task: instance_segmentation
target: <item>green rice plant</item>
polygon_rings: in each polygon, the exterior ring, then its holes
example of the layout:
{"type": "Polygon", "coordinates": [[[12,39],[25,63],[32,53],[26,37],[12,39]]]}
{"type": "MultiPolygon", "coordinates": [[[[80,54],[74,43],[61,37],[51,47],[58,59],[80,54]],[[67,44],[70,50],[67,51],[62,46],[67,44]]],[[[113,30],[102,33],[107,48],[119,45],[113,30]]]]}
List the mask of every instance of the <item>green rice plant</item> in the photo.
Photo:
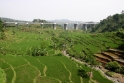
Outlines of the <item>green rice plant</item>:
{"type": "Polygon", "coordinates": [[[13,73],[12,69],[7,69],[5,70],[4,70],[6,74],[6,83],[11,83],[14,75],[14,71],[13,73]]]}
{"type": "Polygon", "coordinates": [[[74,47],[73,47],[75,51],[79,53],[80,52],[82,51],[83,46],[80,44],[76,44],[78,45],[74,45],[74,47]]]}
{"type": "Polygon", "coordinates": [[[55,50],[50,50],[49,52],[48,50],[48,55],[55,55],[56,50],[55,52],[55,50]]]}
{"type": "Polygon", "coordinates": [[[10,64],[14,67],[16,67],[22,65],[27,64],[25,60],[21,57],[17,56],[3,56],[2,59],[6,62],[10,64]]]}
{"type": "Polygon", "coordinates": [[[22,66],[15,68],[16,74],[16,78],[15,83],[35,83],[33,82],[38,75],[38,71],[36,69],[29,65],[25,65],[23,66],[22,66]]]}
{"type": "MultiPolygon", "coordinates": [[[[94,54],[92,53],[98,53],[102,51],[104,51],[108,49],[107,47],[112,48],[116,48],[124,42],[124,40],[123,39],[116,36],[112,33],[98,33],[95,35],[91,34],[93,33],[88,33],[86,34],[82,31],[75,31],[71,30],[65,31],[61,29],[53,30],[49,28],[50,29],[44,29],[29,27],[31,28],[27,28],[23,27],[18,29],[14,28],[8,28],[6,32],[6,37],[8,37],[4,40],[0,40],[0,53],[3,55],[7,55],[5,56],[1,56],[0,54],[0,67],[5,70],[5,72],[7,75],[7,83],[11,83],[13,76],[14,76],[10,66],[6,63],[9,63],[15,70],[17,74],[16,76],[20,80],[16,80],[16,82],[22,82],[26,83],[27,82],[32,83],[34,79],[35,80],[40,83],[42,79],[45,82],[51,82],[55,83],[62,82],[70,82],[79,83],[81,82],[80,77],[79,75],[78,77],[78,69],[81,67],[86,70],[90,70],[90,68],[86,67],[83,65],[77,66],[77,63],[75,63],[67,58],[62,56],[53,56],[55,55],[59,55],[63,49],[72,57],[77,58],[75,59],[86,61],[88,62],[88,57],[92,55],[94,54]],[[35,55],[39,54],[45,51],[46,56],[40,57],[34,57],[30,56],[30,57],[27,55],[32,55],[32,52],[34,52],[34,56],[35,55]],[[43,76],[44,77],[37,76],[39,71],[41,72],[41,76],[43,76]],[[12,35],[12,31],[14,31],[17,33],[14,35],[12,35]],[[22,74],[22,72],[24,77],[18,76],[18,75],[22,74]],[[24,60],[26,59],[30,64],[30,65],[24,60]],[[47,68],[44,73],[45,66],[47,68]],[[57,45],[54,48],[53,45],[57,45]],[[30,77],[29,74],[33,74],[30,77]],[[29,79],[31,80],[25,80],[27,79],[25,78],[29,79]]],[[[106,83],[110,82],[102,76],[101,75],[101,74],[96,71],[93,71],[94,76],[93,79],[101,83],[102,83],[102,80],[107,80],[106,83]]],[[[83,83],[87,83],[92,80],[83,78],[83,83]]]]}
{"type": "Polygon", "coordinates": [[[43,63],[41,63],[37,60],[39,59],[31,56],[26,56],[24,57],[29,63],[30,61],[30,64],[34,66],[40,70],[41,76],[44,76],[44,73],[43,73],[45,65],[44,67],[43,63]]]}
{"type": "Polygon", "coordinates": [[[55,57],[51,57],[54,59],[61,62],[62,63],[63,63],[70,72],[71,74],[71,78],[72,82],[76,83],[80,83],[80,76],[78,76],[78,69],[73,61],[70,60],[64,56],[53,56],[55,57]]]}
{"type": "Polygon", "coordinates": [[[0,67],[3,69],[10,68],[10,66],[2,60],[0,58],[0,67]]]}
{"type": "Polygon", "coordinates": [[[96,82],[105,83],[113,83],[113,82],[102,76],[101,73],[97,72],[99,71],[93,70],[93,79],[96,80],[98,81],[96,82]],[[104,81],[103,82],[103,80],[104,80],[104,81]]]}
{"type": "Polygon", "coordinates": [[[37,83],[60,83],[60,82],[54,79],[47,77],[37,77],[36,82],[37,83]]]}
{"type": "Polygon", "coordinates": [[[6,83],[6,75],[4,71],[0,68],[0,83],[6,83]]]}
{"type": "MultiPolygon", "coordinates": [[[[46,57],[37,57],[40,61],[40,62],[45,64],[47,67],[46,76],[49,77],[60,80],[62,82],[70,82],[69,79],[69,72],[67,71],[62,63],[53,59],[54,58],[46,57]]],[[[53,57],[53,56],[52,55],[52,57],[53,57]]]]}

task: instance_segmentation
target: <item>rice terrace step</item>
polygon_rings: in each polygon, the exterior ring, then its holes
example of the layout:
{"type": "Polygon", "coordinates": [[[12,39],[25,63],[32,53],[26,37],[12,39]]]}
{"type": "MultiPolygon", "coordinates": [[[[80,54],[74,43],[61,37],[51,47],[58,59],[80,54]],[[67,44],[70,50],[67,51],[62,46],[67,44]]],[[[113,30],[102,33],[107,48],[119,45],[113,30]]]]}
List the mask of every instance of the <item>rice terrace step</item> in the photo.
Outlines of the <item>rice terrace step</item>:
{"type": "Polygon", "coordinates": [[[123,58],[124,54],[123,56],[124,51],[123,51],[116,49],[109,49],[109,50],[101,53],[95,54],[94,54],[97,59],[97,61],[101,62],[101,63],[105,64],[112,61],[117,61],[120,65],[124,66],[124,59],[123,58]]]}

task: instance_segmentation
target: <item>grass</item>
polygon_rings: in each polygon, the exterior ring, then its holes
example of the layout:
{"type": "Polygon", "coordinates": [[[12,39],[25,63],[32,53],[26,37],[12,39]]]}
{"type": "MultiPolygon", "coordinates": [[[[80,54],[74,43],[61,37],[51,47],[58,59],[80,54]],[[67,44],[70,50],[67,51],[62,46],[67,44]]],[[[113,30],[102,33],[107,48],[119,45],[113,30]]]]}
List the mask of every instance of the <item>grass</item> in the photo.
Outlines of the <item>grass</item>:
{"type": "Polygon", "coordinates": [[[14,67],[15,67],[26,64],[26,62],[22,57],[16,56],[4,56],[2,57],[1,57],[4,61],[9,63],[10,64],[14,67]]]}

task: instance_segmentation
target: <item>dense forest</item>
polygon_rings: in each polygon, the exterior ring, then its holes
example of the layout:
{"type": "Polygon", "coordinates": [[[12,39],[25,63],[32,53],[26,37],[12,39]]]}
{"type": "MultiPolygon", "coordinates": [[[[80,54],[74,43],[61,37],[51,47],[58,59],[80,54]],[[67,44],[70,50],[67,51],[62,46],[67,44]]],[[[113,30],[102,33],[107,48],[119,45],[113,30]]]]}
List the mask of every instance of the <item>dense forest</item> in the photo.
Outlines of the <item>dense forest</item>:
{"type": "Polygon", "coordinates": [[[113,16],[109,16],[105,19],[101,20],[99,24],[95,27],[93,27],[91,32],[108,32],[117,31],[121,29],[124,29],[124,13],[120,14],[114,14],[113,16]]]}
{"type": "Polygon", "coordinates": [[[0,18],[0,32],[2,28],[2,22],[0,18]]]}
{"type": "Polygon", "coordinates": [[[27,22],[29,21],[20,20],[12,19],[10,18],[0,17],[3,22],[27,22]]]}

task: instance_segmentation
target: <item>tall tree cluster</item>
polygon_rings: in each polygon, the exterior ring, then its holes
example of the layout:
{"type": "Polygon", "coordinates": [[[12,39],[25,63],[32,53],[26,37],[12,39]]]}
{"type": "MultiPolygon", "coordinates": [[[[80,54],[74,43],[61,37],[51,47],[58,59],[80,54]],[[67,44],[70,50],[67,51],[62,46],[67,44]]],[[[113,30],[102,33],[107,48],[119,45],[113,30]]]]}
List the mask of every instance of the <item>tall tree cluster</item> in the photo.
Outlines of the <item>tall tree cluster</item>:
{"type": "Polygon", "coordinates": [[[33,19],[33,22],[44,23],[48,22],[45,20],[38,19],[33,19]]]}
{"type": "Polygon", "coordinates": [[[1,32],[3,28],[3,24],[0,18],[0,32],[1,32]]]}
{"type": "Polygon", "coordinates": [[[0,18],[0,39],[5,39],[5,35],[3,25],[3,23],[0,18]]]}
{"type": "Polygon", "coordinates": [[[92,28],[92,32],[109,32],[116,31],[120,29],[124,29],[124,13],[120,14],[116,14],[112,16],[108,16],[107,18],[100,21],[100,22],[96,27],[92,28]]]}

